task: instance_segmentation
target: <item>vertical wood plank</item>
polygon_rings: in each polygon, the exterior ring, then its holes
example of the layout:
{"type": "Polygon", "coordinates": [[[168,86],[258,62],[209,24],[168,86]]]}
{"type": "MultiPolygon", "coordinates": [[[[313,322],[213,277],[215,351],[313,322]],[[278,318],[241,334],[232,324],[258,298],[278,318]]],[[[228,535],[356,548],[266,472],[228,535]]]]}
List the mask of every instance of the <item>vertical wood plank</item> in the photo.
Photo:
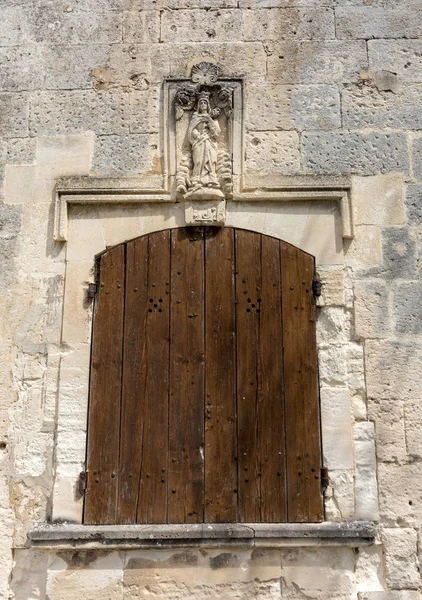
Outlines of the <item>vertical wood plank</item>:
{"type": "Polygon", "coordinates": [[[319,407],[317,376],[316,334],[315,327],[316,311],[312,293],[312,282],[314,270],[314,258],[288,244],[281,242],[282,262],[282,301],[283,323],[286,430],[288,517],[288,522],[315,522],[323,519],[320,479],[321,452],[320,447],[319,407]]]}
{"type": "Polygon", "coordinates": [[[257,399],[258,377],[259,319],[260,315],[256,309],[257,301],[261,296],[261,235],[254,233],[235,229],[236,291],[236,324],[237,368],[238,456],[238,521],[243,522],[260,522],[260,463],[258,453],[258,422],[257,399]]]}
{"type": "Polygon", "coordinates": [[[260,333],[258,399],[258,452],[260,461],[261,503],[261,522],[285,522],[287,513],[286,498],[285,431],[283,381],[283,339],[281,305],[281,269],[279,240],[262,235],[262,292],[255,309],[260,311],[260,333]]]}
{"type": "Polygon", "coordinates": [[[237,513],[237,498],[235,490],[237,486],[237,467],[235,459],[237,451],[236,431],[235,338],[234,243],[234,230],[209,228],[205,234],[205,336],[206,376],[205,425],[205,522],[236,522],[237,513]]]}
{"type": "Polygon", "coordinates": [[[203,228],[186,228],[172,231],[171,256],[171,335],[170,358],[169,471],[169,488],[168,521],[172,523],[203,523],[204,481],[204,249],[203,228]]]}
{"type": "Polygon", "coordinates": [[[121,245],[101,255],[100,276],[100,283],[94,307],[94,323],[91,362],[87,460],[88,478],[84,512],[84,522],[88,524],[110,524],[116,522],[119,456],[120,405],[121,395],[124,305],[125,247],[121,245]]]}
{"type": "Polygon", "coordinates": [[[167,519],[168,442],[169,364],[169,345],[170,281],[170,230],[149,234],[148,265],[147,307],[145,334],[145,342],[147,350],[147,357],[144,395],[143,444],[140,459],[140,478],[137,523],[165,523],[167,519]]]}
{"type": "Polygon", "coordinates": [[[118,505],[117,522],[121,524],[132,524],[136,523],[141,458],[143,454],[146,405],[145,390],[147,363],[148,359],[145,333],[146,329],[148,301],[147,293],[148,255],[148,236],[144,236],[128,243],[126,250],[126,267],[125,310],[123,364],[120,459],[118,505]]]}

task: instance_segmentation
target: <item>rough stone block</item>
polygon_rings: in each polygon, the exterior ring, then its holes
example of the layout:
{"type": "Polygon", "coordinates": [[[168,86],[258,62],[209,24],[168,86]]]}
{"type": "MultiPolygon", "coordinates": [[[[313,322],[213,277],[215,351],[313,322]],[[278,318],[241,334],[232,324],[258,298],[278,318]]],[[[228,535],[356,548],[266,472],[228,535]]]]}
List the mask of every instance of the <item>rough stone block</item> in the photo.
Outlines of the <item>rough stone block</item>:
{"type": "Polygon", "coordinates": [[[335,268],[330,268],[318,267],[317,272],[317,276],[321,282],[322,286],[321,292],[321,296],[319,300],[319,306],[344,306],[345,302],[345,277],[344,268],[339,267],[335,268]]]}
{"type": "Polygon", "coordinates": [[[95,173],[99,175],[130,175],[152,170],[154,157],[157,157],[159,162],[157,143],[155,143],[156,139],[146,134],[119,135],[100,136],[97,138],[93,166],[95,173]]]}
{"type": "Polygon", "coordinates": [[[123,13],[123,41],[127,43],[150,43],[159,42],[160,38],[160,15],[159,11],[153,10],[143,10],[135,12],[133,11],[123,13]]]}
{"type": "Polygon", "coordinates": [[[421,600],[422,596],[420,592],[415,590],[404,590],[400,591],[390,591],[389,592],[381,591],[362,592],[358,594],[358,599],[361,600],[421,600]]]}
{"type": "Polygon", "coordinates": [[[138,134],[141,133],[154,133],[159,131],[160,125],[160,87],[152,87],[147,90],[135,91],[131,92],[129,96],[130,100],[130,132],[138,134]]]}
{"type": "Polygon", "coordinates": [[[364,398],[366,390],[364,371],[363,346],[357,343],[351,343],[347,345],[347,365],[348,375],[347,380],[349,389],[353,395],[359,394],[364,398]]]}
{"type": "Polygon", "coordinates": [[[304,85],[292,86],[286,85],[250,84],[246,83],[246,94],[247,102],[246,125],[247,129],[260,131],[281,129],[285,130],[324,129],[338,128],[341,124],[339,93],[337,87],[328,85],[314,85],[308,86],[304,85]]]}
{"type": "MultiPolygon", "coordinates": [[[[298,3],[296,0],[238,0],[240,8],[277,8],[296,7],[298,3]]],[[[301,0],[300,3],[301,6],[307,6],[311,7],[313,6],[322,7],[320,6],[330,7],[334,5],[334,0],[323,0],[322,2],[319,0],[301,0]]]]}
{"type": "Polygon", "coordinates": [[[406,528],[387,528],[382,531],[382,539],[385,549],[387,583],[391,589],[418,589],[420,585],[420,578],[416,562],[417,544],[417,534],[414,529],[406,528]]]}
{"type": "Polygon", "coordinates": [[[110,47],[106,45],[82,44],[77,45],[49,45],[43,46],[43,56],[44,60],[43,77],[43,85],[37,85],[38,88],[63,90],[82,89],[88,89],[92,87],[92,82],[91,71],[97,67],[107,64],[110,52],[110,47]]]}
{"type": "Polygon", "coordinates": [[[382,175],[378,175],[366,177],[352,177],[352,184],[354,223],[357,225],[375,225],[384,226],[401,225],[405,223],[405,206],[404,202],[405,190],[404,177],[399,173],[389,173],[382,175]]]}
{"type": "Polygon", "coordinates": [[[384,569],[383,550],[381,545],[375,545],[370,547],[366,547],[359,548],[356,565],[356,588],[358,592],[364,592],[379,590],[383,590],[386,586],[385,582],[384,569]]]}
{"type": "Polygon", "coordinates": [[[15,565],[13,571],[13,577],[11,583],[11,588],[14,594],[15,600],[27,600],[30,598],[37,598],[41,597],[45,594],[46,578],[48,559],[48,554],[42,550],[33,548],[27,549],[15,549],[14,555],[15,565]]]}
{"type": "Polygon", "coordinates": [[[22,218],[22,207],[0,203],[0,262],[2,266],[2,276],[0,279],[0,295],[6,295],[10,293],[10,286],[15,276],[15,263],[19,241],[19,233],[21,228],[22,218]]]}
{"type": "Polygon", "coordinates": [[[404,404],[402,400],[398,399],[390,400],[385,399],[378,402],[372,400],[368,405],[368,415],[370,419],[374,421],[376,436],[376,452],[379,460],[385,462],[394,462],[401,463],[408,459],[407,453],[404,414],[404,404]]]}
{"type": "Polygon", "coordinates": [[[0,137],[4,138],[19,137],[26,137],[28,134],[28,118],[29,114],[28,101],[28,96],[25,94],[0,93],[0,137]]]}
{"type": "MultiPolygon", "coordinates": [[[[414,184],[410,184],[407,186],[406,199],[407,213],[408,221],[412,224],[419,225],[422,221],[422,185],[414,184]]],[[[422,174],[422,168],[421,171],[422,174]]]]}
{"type": "Polygon", "coordinates": [[[87,292],[88,284],[93,281],[93,260],[83,261],[68,261],[66,267],[66,293],[64,302],[63,312],[62,343],[70,344],[79,343],[87,343],[90,331],[90,311],[87,310],[87,292]]]}
{"type": "Polygon", "coordinates": [[[342,92],[342,105],[343,127],[348,128],[376,128],[407,129],[418,130],[422,129],[422,112],[419,101],[422,91],[421,84],[408,85],[392,94],[391,89],[384,90],[377,88],[382,85],[375,79],[371,86],[348,85],[342,92]]]}
{"type": "Polygon", "coordinates": [[[365,344],[365,358],[367,389],[368,397],[379,399],[400,398],[411,398],[418,395],[422,386],[422,345],[417,343],[403,343],[396,341],[378,340],[367,340],[365,344]]]}
{"type": "Polygon", "coordinates": [[[271,82],[288,84],[297,83],[313,84],[318,83],[329,84],[354,82],[358,80],[359,72],[367,67],[367,59],[365,42],[346,42],[332,40],[323,42],[305,41],[300,44],[285,42],[286,43],[270,42],[267,49],[268,57],[268,75],[271,82]]]}
{"type": "Polygon", "coordinates": [[[355,512],[355,517],[359,519],[368,520],[379,520],[378,495],[376,472],[376,462],[374,432],[374,424],[371,422],[360,422],[354,424],[354,449],[355,471],[355,490],[356,494],[355,503],[356,507],[355,512]]]}
{"type": "Polygon", "coordinates": [[[41,89],[45,82],[46,70],[45,57],[45,50],[41,45],[29,44],[20,46],[0,47],[0,90],[12,92],[41,89]]]}
{"type": "Polygon", "coordinates": [[[369,67],[374,71],[378,71],[382,70],[396,73],[404,82],[408,82],[413,84],[422,82],[422,40],[373,40],[368,42],[369,67]]]}
{"type": "Polygon", "coordinates": [[[41,92],[34,95],[31,100],[31,111],[30,132],[32,136],[45,135],[54,135],[68,133],[84,133],[88,131],[94,131],[97,135],[106,134],[120,134],[128,131],[129,127],[128,118],[128,105],[127,94],[118,91],[98,93],[92,90],[74,91],[41,92]]]}
{"type": "Polygon", "coordinates": [[[418,282],[410,282],[408,283],[402,283],[396,290],[394,296],[394,306],[395,328],[398,333],[409,334],[418,334],[422,333],[422,305],[421,301],[422,295],[422,283],[418,282]]]}
{"type": "Polygon", "coordinates": [[[422,138],[417,138],[413,140],[412,151],[413,175],[418,181],[422,181],[422,138]]]}
{"type": "Polygon", "coordinates": [[[278,173],[289,174],[297,173],[300,169],[299,138],[297,132],[251,132],[247,134],[246,145],[246,169],[257,171],[277,171],[278,173]]]}
{"type": "Polygon", "coordinates": [[[335,520],[340,520],[353,518],[355,510],[354,485],[354,473],[350,470],[329,470],[329,476],[330,484],[325,494],[325,517],[328,521],[335,520]]]}
{"type": "Polygon", "coordinates": [[[322,433],[324,465],[329,469],[351,469],[353,466],[353,455],[351,425],[350,396],[347,388],[327,388],[323,387],[320,391],[321,403],[321,427],[322,433]]]}
{"type": "Polygon", "coordinates": [[[210,41],[214,42],[225,41],[234,42],[242,40],[242,32],[241,11],[237,9],[233,10],[220,10],[209,12],[205,19],[203,10],[190,10],[164,11],[162,15],[161,26],[161,38],[163,42],[177,43],[184,42],[199,42],[210,41]]]}
{"type": "Polygon", "coordinates": [[[341,307],[325,307],[320,309],[317,320],[317,338],[319,344],[339,344],[346,343],[350,340],[351,328],[351,316],[350,312],[341,307]]]}
{"type": "Polygon", "coordinates": [[[31,35],[33,32],[33,25],[31,17],[32,11],[23,3],[19,3],[9,6],[5,3],[1,3],[4,5],[0,7],[0,22],[8,25],[1,27],[0,33],[0,46],[17,46],[21,45],[27,41],[31,41],[31,35]]]}
{"type": "Polygon", "coordinates": [[[243,16],[244,39],[248,41],[261,40],[265,41],[274,40],[278,41],[284,39],[307,40],[320,39],[324,40],[335,38],[334,13],[332,9],[325,7],[317,8],[300,8],[268,9],[250,10],[244,11],[243,16]]]}
{"type": "Polygon", "coordinates": [[[405,401],[405,413],[406,439],[407,451],[412,458],[420,460],[422,457],[422,430],[421,426],[422,420],[422,401],[420,398],[412,399],[414,398],[405,401]]]}
{"type": "Polygon", "coordinates": [[[337,38],[369,39],[374,38],[418,38],[422,36],[422,22],[420,16],[420,8],[416,3],[405,8],[398,6],[394,6],[391,8],[383,7],[381,8],[369,6],[357,7],[337,7],[335,12],[336,20],[336,34],[337,38]]]}
{"type": "Polygon", "coordinates": [[[94,133],[88,133],[84,135],[75,135],[42,137],[38,137],[37,142],[36,158],[37,166],[37,179],[54,179],[58,177],[76,175],[88,175],[91,167],[94,148],[95,138],[94,133]]]}
{"type": "Polygon", "coordinates": [[[392,227],[383,229],[382,251],[383,255],[383,264],[379,267],[374,267],[368,270],[366,275],[376,277],[380,276],[389,279],[414,279],[416,276],[416,244],[410,233],[406,228],[392,227]]]}
{"type": "Polygon", "coordinates": [[[345,386],[347,379],[347,346],[343,345],[333,345],[320,348],[318,355],[319,376],[321,384],[325,386],[345,386]]]}
{"type": "Polygon", "coordinates": [[[380,506],[381,515],[383,522],[392,525],[396,523],[406,526],[414,526],[422,517],[422,468],[419,462],[399,465],[392,463],[384,463],[380,462],[378,465],[378,475],[380,506]]]}
{"type": "Polygon", "coordinates": [[[355,331],[357,338],[361,339],[374,338],[384,338],[390,336],[393,328],[391,317],[389,298],[389,287],[384,281],[364,280],[355,282],[354,292],[355,306],[355,331]]]}
{"type": "Polygon", "coordinates": [[[322,133],[305,132],[302,137],[302,146],[304,170],[311,173],[339,174],[354,173],[364,175],[383,173],[390,171],[398,171],[407,173],[409,169],[409,162],[407,142],[407,136],[403,133],[386,133],[382,132],[365,134],[356,132],[322,133]]]}
{"type": "Polygon", "coordinates": [[[25,138],[18,138],[8,139],[6,143],[6,162],[9,164],[16,164],[21,165],[34,163],[35,159],[36,143],[34,139],[23,137],[25,138]]]}
{"type": "Polygon", "coordinates": [[[345,258],[348,265],[355,266],[360,266],[364,268],[370,265],[379,265],[382,261],[381,231],[379,227],[375,226],[355,226],[354,231],[355,237],[350,243],[349,247],[345,249],[345,258]]]}
{"type": "Polygon", "coordinates": [[[85,260],[92,261],[93,257],[106,249],[104,234],[101,227],[92,227],[92,218],[98,218],[98,207],[94,206],[88,208],[75,205],[69,207],[68,243],[66,257],[67,261],[78,261],[85,260]]]}

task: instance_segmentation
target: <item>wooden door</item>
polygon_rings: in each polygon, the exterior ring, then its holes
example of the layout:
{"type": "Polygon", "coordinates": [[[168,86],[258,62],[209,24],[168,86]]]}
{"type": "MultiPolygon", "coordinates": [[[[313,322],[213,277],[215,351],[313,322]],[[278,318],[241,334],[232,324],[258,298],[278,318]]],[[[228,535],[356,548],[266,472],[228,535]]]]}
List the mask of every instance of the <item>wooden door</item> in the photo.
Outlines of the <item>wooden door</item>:
{"type": "Polygon", "coordinates": [[[99,284],[94,306],[87,456],[87,488],[85,498],[84,523],[97,523],[312,522],[323,520],[320,480],[321,459],[315,327],[315,306],[312,294],[314,258],[279,239],[240,229],[199,227],[160,231],[122,244],[100,255],[98,264],[99,284]]]}

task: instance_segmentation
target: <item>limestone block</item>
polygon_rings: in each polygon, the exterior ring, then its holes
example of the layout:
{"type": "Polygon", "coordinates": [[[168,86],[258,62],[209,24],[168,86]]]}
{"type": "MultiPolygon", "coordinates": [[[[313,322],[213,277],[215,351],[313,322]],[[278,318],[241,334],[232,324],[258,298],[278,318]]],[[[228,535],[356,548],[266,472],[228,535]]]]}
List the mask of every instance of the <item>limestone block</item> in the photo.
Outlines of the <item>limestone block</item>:
{"type": "Polygon", "coordinates": [[[91,74],[92,69],[107,63],[109,54],[109,46],[105,45],[83,44],[77,45],[47,45],[43,46],[44,69],[44,85],[45,89],[54,90],[90,89],[92,85],[91,74]]]}
{"type": "Polygon", "coordinates": [[[400,591],[380,592],[373,592],[359,593],[358,596],[359,600],[421,600],[422,596],[420,592],[415,590],[404,590],[400,591]]]}
{"type": "Polygon", "coordinates": [[[415,530],[408,528],[387,528],[382,531],[382,540],[385,548],[386,570],[387,582],[390,588],[395,589],[418,589],[420,585],[420,576],[418,571],[416,562],[417,542],[417,534],[415,530]]]}
{"type": "Polygon", "coordinates": [[[329,469],[351,469],[353,466],[353,456],[351,423],[350,400],[349,392],[347,388],[330,388],[322,387],[320,391],[321,411],[321,423],[323,454],[323,464],[329,469]]]}
{"type": "Polygon", "coordinates": [[[347,382],[352,395],[361,394],[364,398],[366,391],[363,356],[363,346],[357,343],[351,343],[347,345],[347,382]]]}
{"type": "Polygon", "coordinates": [[[327,521],[336,520],[342,520],[354,517],[355,508],[354,487],[354,473],[350,470],[329,470],[329,476],[330,484],[325,495],[325,517],[327,521]]]}
{"type": "Polygon", "coordinates": [[[85,343],[89,341],[90,327],[91,303],[87,297],[88,284],[94,280],[93,267],[94,269],[94,261],[92,260],[72,261],[68,261],[66,267],[66,292],[64,300],[62,336],[61,341],[66,344],[85,343]]]}
{"type": "Polygon", "coordinates": [[[374,421],[376,437],[376,450],[377,456],[380,461],[401,463],[407,460],[406,435],[405,431],[404,410],[404,404],[402,400],[396,399],[393,400],[385,399],[378,402],[372,401],[368,403],[368,415],[370,419],[374,421]]]}
{"type": "Polygon", "coordinates": [[[10,164],[31,164],[35,162],[36,143],[35,139],[29,138],[12,138],[5,141],[6,155],[6,162],[10,164]]]}
{"type": "Polygon", "coordinates": [[[319,39],[326,40],[335,37],[334,18],[334,12],[330,8],[322,7],[318,8],[285,8],[269,10],[265,8],[257,10],[250,10],[244,11],[243,16],[244,39],[248,41],[263,40],[263,41],[288,39],[307,40],[319,39]]]}
{"type": "Polygon", "coordinates": [[[158,11],[150,10],[144,10],[141,12],[128,11],[123,13],[123,41],[132,43],[150,43],[159,42],[160,36],[160,14],[158,11]]]}
{"type": "Polygon", "coordinates": [[[385,581],[383,559],[383,550],[381,545],[375,545],[370,547],[365,547],[359,548],[356,566],[356,591],[365,593],[377,591],[382,591],[386,586],[385,581]]]}
{"type": "Polygon", "coordinates": [[[90,171],[94,148],[95,138],[93,132],[81,135],[54,136],[48,137],[38,137],[36,155],[37,166],[36,175],[37,179],[54,179],[58,177],[69,175],[87,175],[90,171]]]}
{"type": "Polygon", "coordinates": [[[28,549],[20,548],[16,548],[14,552],[15,565],[13,571],[13,576],[11,579],[11,589],[13,592],[15,600],[25,600],[43,598],[45,597],[46,580],[48,559],[48,553],[43,550],[32,548],[28,549]]]}
{"type": "Polygon", "coordinates": [[[282,551],[282,597],[292,600],[305,597],[318,599],[327,598],[352,598],[355,592],[355,560],[353,550],[348,548],[320,548],[316,549],[294,549],[282,551]]]}
{"type": "Polygon", "coordinates": [[[0,262],[2,266],[2,276],[0,279],[0,295],[10,294],[10,286],[15,276],[15,259],[19,242],[19,232],[21,228],[22,212],[22,207],[18,205],[8,205],[0,202],[0,262]]]}
{"type": "Polygon", "coordinates": [[[116,135],[98,136],[95,148],[95,152],[93,164],[93,171],[98,175],[130,175],[152,170],[154,158],[159,161],[158,149],[155,136],[153,137],[147,134],[129,134],[124,135],[116,135]]]}
{"type": "Polygon", "coordinates": [[[46,434],[38,431],[34,436],[34,432],[26,433],[22,432],[14,436],[14,474],[20,477],[41,477],[45,472],[51,459],[53,448],[53,437],[50,433],[46,434]]]}
{"type": "Polygon", "coordinates": [[[208,12],[206,19],[202,10],[179,10],[177,11],[164,11],[162,15],[161,24],[161,38],[163,42],[177,43],[184,42],[224,41],[231,42],[242,41],[242,36],[241,10],[225,10],[208,12]]]}
{"type": "Polygon", "coordinates": [[[77,133],[84,133],[88,131],[94,131],[97,135],[104,134],[121,134],[128,131],[128,103],[127,94],[118,91],[106,92],[96,92],[92,90],[66,90],[64,91],[56,91],[38,92],[31,97],[31,110],[30,131],[32,136],[77,133]]]}
{"type": "Polygon", "coordinates": [[[346,343],[350,340],[351,326],[351,316],[350,312],[340,307],[324,307],[319,310],[317,321],[317,338],[319,344],[339,344],[346,343]]]}
{"type": "Polygon", "coordinates": [[[259,131],[272,130],[280,130],[328,129],[337,128],[341,125],[339,92],[336,86],[326,85],[271,85],[246,82],[246,129],[259,131]]]}
{"type": "Polygon", "coordinates": [[[146,90],[132,91],[129,96],[130,100],[130,133],[153,133],[159,131],[160,123],[160,85],[154,87],[150,87],[146,90]]]}
{"type": "Polygon", "coordinates": [[[332,267],[330,268],[318,267],[317,272],[317,277],[321,282],[322,286],[321,293],[318,304],[320,306],[343,306],[345,303],[345,277],[344,268],[340,267],[332,267]]]}
{"type": "Polygon", "coordinates": [[[414,463],[398,465],[391,463],[378,463],[378,472],[380,507],[380,511],[383,521],[391,525],[397,523],[403,526],[413,526],[416,520],[420,520],[422,516],[422,469],[420,463],[416,462],[414,463]]]}
{"type": "Polygon", "coordinates": [[[391,227],[383,229],[382,251],[383,255],[383,264],[379,267],[375,267],[367,271],[366,276],[381,276],[387,279],[414,279],[416,274],[416,245],[410,231],[405,228],[391,227]]]}
{"type": "Polygon", "coordinates": [[[375,226],[356,226],[354,229],[355,238],[351,241],[349,246],[345,250],[345,254],[346,264],[350,265],[363,267],[371,265],[379,265],[382,261],[381,231],[379,227],[375,226]]]}
{"type": "MultiPolygon", "coordinates": [[[[25,137],[28,132],[28,121],[29,111],[27,94],[22,94],[0,93],[0,135],[2,138],[21,137],[25,137]]],[[[3,31],[8,28],[2,28],[3,31]]]]}
{"type": "Polygon", "coordinates": [[[405,39],[407,40],[372,40],[368,41],[368,45],[369,65],[371,70],[378,71],[382,70],[396,73],[404,82],[408,82],[413,84],[422,82],[422,40],[405,39]]]}
{"type": "Polygon", "coordinates": [[[257,171],[277,171],[278,173],[289,174],[297,173],[300,169],[299,138],[297,132],[276,132],[250,132],[246,138],[246,169],[257,171]]]}
{"type": "Polygon", "coordinates": [[[86,452],[86,430],[79,431],[74,429],[68,430],[60,428],[58,435],[59,440],[57,444],[56,452],[57,468],[57,474],[60,476],[65,476],[69,477],[73,475],[76,478],[83,468],[86,452]]]}
{"type": "Polygon", "coordinates": [[[95,255],[106,249],[103,231],[97,220],[97,226],[93,227],[93,223],[89,217],[94,215],[98,220],[98,211],[97,207],[81,207],[77,205],[69,206],[69,219],[68,240],[66,257],[68,261],[94,260],[95,255]]]}
{"type": "Polygon", "coordinates": [[[140,8],[169,9],[191,9],[200,8],[208,10],[222,8],[238,8],[238,0],[204,0],[179,0],[129,0],[134,2],[135,6],[140,8]]]}
{"type": "MultiPolygon", "coordinates": [[[[60,431],[85,430],[88,404],[89,371],[90,365],[90,344],[76,344],[67,352],[62,354],[60,369],[60,385],[58,407],[58,419],[60,431]]],[[[60,434],[58,440],[58,445],[62,444],[60,434]]],[[[82,441],[82,448],[85,448],[85,441],[82,441]]]]}
{"type": "MultiPolygon", "coordinates": [[[[422,222],[422,185],[414,184],[409,184],[407,187],[406,197],[407,213],[408,221],[412,224],[416,225],[422,222]]],[[[422,172],[422,165],[421,167],[421,174],[422,172]]]]}
{"type": "Polygon", "coordinates": [[[319,376],[321,385],[326,386],[345,386],[347,379],[347,346],[343,345],[332,345],[330,346],[325,346],[319,349],[318,356],[319,376]]]}
{"type": "Polygon", "coordinates": [[[419,398],[413,398],[406,400],[404,407],[405,415],[406,439],[407,453],[413,458],[418,459],[422,459],[422,430],[421,426],[422,420],[422,400],[419,398]]]}
{"type": "MultiPolygon", "coordinates": [[[[296,0],[238,0],[239,8],[284,8],[294,6],[295,8],[297,4],[296,0]]],[[[320,0],[301,0],[301,6],[310,6],[308,7],[316,6],[320,7],[321,5],[320,0]]],[[[334,2],[333,0],[323,0],[323,6],[329,7],[333,6],[334,2]]]]}
{"type": "Polygon", "coordinates": [[[394,306],[395,328],[398,333],[411,334],[418,334],[422,333],[422,307],[421,303],[422,289],[422,284],[419,282],[402,283],[396,290],[394,296],[394,306]]]}
{"type": "Polygon", "coordinates": [[[379,82],[377,86],[376,74],[370,75],[375,78],[372,86],[366,85],[362,86],[352,85],[345,87],[342,93],[342,104],[343,126],[349,128],[380,128],[409,129],[420,130],[422,126],[422,116],[418,100],[421,94],[422,88],[421,84],[406,85],[400,93],[391,93],[391,90],[380,90],[378,86],[383,87],[379,82]]]}
{"type": "Polygon", "coordinates": [[[422,384],[422,345],[383,340],[368,340],[365,345],[365,356],[367,391],[368,397],[379,399],[404,398],[411,398],[419,395],[422,384]]]}
{"type": "Polygon", "coordinates": [[[304,170],[310,173],[323,173],[327,174],[354,173],[364,175],[368,175],[393,171],[402,171],[406,173],[409,171],[409,161],[407,143],[407,136],[403,133],[398,132],[386,133],[382,132],[372,133],[346,132],[333,133],[309,132],[302,135],[302,147],[304,170]]]}
{"type": "Polygon", "coordinates": [[[352,185],[354,220],[355,225],[377,225],[382,226],[401,225],[405,223],[406,217],[404,199],[405,201],[405,188],[403,175],[396,173],[388,173],[388,174],[365,177],[352,177],[352,185]]]}
{"type": "Polygon", "coordinates": [[[114,600],[122,597],[122,582],[123,578],[122,559],[118,552],[112,552],[96,553],[95,557],[87,556],[85,561],[80,557],[79,552],[53,556],[48,568],[46,589],[47,597],[51,600],[77,599],[84,597],[93,600],[114,600]]]}
{"type": "Polygon", "coordinates": [[[370,338],[384,338],[390,336],[393,328],[391,320],[391,315],[389,299],[389,287],[384,281],[370,280],[359,280],[355,282],[354,294],[355,306],[355,331],[357,338],[365,339],[370,338]]]}
{"type": "Polygon", "coordinates": [[[339,38],[367,39],[376,38],[417,38],[422,36],[422,24],[420,18],[420,12],[416,3],[405,8],[398,6],[394,6],[390,8],[384,7],[381,8],[369,6],[357,7],[342,7],[340,6],[336,8],[336,36],[339,38]]]}
{"type": "Polygon", "coordinates": [[[418,181],[422,181],[422,138],[417,138],[413,140],[412,150],[413,168],[413,175],[418,181]]]}
{"type": "Polygon", "coordinates": [[[364,395],[360,394],[353,394],[351,398],[352,411],[355,421],[367,420],[368,417],[367,412],[367,408],[366,399],[364,395]]]}
{"type": "Polygon", "coordinates": [[[1,67],[0,90],[13,92],[39,89],[43,84],[45,80],[45,50],[41,45],[29,44],[19,45],[21,46],[0,47],[0,61],[1,67]]]}
{"type": "Polygon", "coordinates": [[[355,514],[356,518],[366,520],[379,520],[378,496],[376,472],[375,442],[374,439],[374,426],[372,422],[359,422],[354,425],[354,441],[355,475],[356,509],[355,514]]]}
{"type": "Polygon", "coordinates": [[[271,82],[289,84],[296,83],[317,84],[331,82],[329,84],[355,82],[360,71],[366,67],[367,63],[365,41],[349,42],[329,40],[327,41],[304,41],[299,45],[293,42],[272,42],[268,44],[268,74],[271,82]]]}
{"type": "Polygon", "coordinates": [[[6,4],[0,7],[0,19],[2,23],[7,23],[7,27],[2,27],[0,34],[0,46],[18,46],[24,43],[32,33],[31,12],[23,5],[18,4],[10,6],[6,4]]]}

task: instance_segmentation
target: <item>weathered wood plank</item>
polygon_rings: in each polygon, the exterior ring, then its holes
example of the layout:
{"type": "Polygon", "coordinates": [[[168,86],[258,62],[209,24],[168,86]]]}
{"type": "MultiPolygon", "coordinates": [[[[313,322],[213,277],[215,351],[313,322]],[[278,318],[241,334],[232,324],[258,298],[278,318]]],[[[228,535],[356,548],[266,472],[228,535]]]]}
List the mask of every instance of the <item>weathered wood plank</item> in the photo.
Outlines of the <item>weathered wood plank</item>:
{"type": "Polygon", "coordinates": [[[169,488],[168,521],[172,523],[203,523],[204,483],[204,279],[204,251],[203,228],[186,228],[172,231],[171,280],[171,338],[170,361],[169,468],[169,488]]]}
{"type": "Polygon", "coordinates": [[[111,524],[116,522],[119,456],[120,405],[121,393],[123,336],[124,301],[125,248],[121,245],[101,255],[100,272],[100,283],[94,306],[94,319],[95,325],[92,344],[89,410],[87,463],[88,477],[84,511],[84,522],[88,524],[111,524]]]}
{"type": "Polygon", "coordinates": [[[143,455],[145,418],[147,408],[145,395],[147,366],[148,358],[145,332],[146,328],[148,301],[148,235],[127,243],[126,252],[125,320],[124,329],[122,400],[120,443],[120,459],[118,505],[117,522],[121,524],[133,524],[137,522],[137,510],[141,459],[143,455]]]}
{"type": "Polygon", "coordinates": [[[169,332],[170,296],[169,292],[170,286],[170,230],[149,234],[148,269],[148,303],[145,336],[147,351],[146,373],[144,394],[143,443],[141,456],[139,496],[137,514],[137,523],[165,523],[167,519],[168,441],[169,368],[169,332]]]}
{"type": "Polygon", "coordinates": [[[235,522],[237,517],[237,467],[235,459],[237,453],[236,410],[236,376],[234,261],[234,230],[209,228],[205,234],[205,292],[206,380],[205,433],[205,522],[235,522]]]}
{"type": "Polygon", "coordinates": [[[314,268],[314,258],[288,244],[282,242],[282,301],[283,323],[285,397],[288,507],[288,522],[314,522],[322,520],[323,516],[320,488],[320,467],[321,463],[316,341],[315,325],[316,311],[312,293],[312,283],[314,268]]]}
{"type": "Polygon", "coordinates": [[[253,310],[260,311],[259,364],[258,391],[258,451],[260,463],[261,501],[261,522],[282,522],[286,520],[286,497],[285,430],[283,385],[283,339],[281,305],[281,278],[280,245],[278,240],[262,235],[262,294],[253,310]]]}
{"type": "Polygon", "coordinates": [[[257,408],[258,374],[259,325],[260,315],[256,309],[258,298],[261,298],[261,235],[247,231],[235,230],[236,281],[236,324],[237,358],[238,462],[238,521],[243,522],[260,522],[260,463],[258,453],[258,413],[257,408]]]}

